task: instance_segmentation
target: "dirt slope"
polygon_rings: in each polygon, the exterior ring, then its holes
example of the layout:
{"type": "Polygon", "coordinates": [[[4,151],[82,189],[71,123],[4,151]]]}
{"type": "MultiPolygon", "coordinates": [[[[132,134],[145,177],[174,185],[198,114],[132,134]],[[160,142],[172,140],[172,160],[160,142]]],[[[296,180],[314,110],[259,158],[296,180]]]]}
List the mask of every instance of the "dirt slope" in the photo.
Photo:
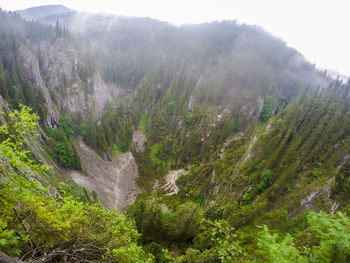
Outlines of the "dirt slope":
{"type": "Polygon", "coordinates": [[[119,156],[114,160],[110,162],[102,159],[80,139],[78,138],[76,146],[78,152],[82,160],[83,172],[79,171],[70,171],[69,174],[74,181],[87,189],[91,191],[96,191],[99,199],[109,209],[116,208],[122,210],[131,203],[135,201],[138,190],[139,191],[136,185],[136,179],[138,175],[138,172],[135,160],[131,152],[127,152],[119,156]]]}
{"type": "Polygon", "coordinates": [[[178,177],[182,174],[186,174],[189,172],[184,169],[181,169],[177,170],[171,171],[167,174],[166,179],[166,184],[162,186],[162,188],[170,192],[165,195],[170,195],[177,194],[179,190],[179,189],[176,184],[176,181],[178,177]]]}

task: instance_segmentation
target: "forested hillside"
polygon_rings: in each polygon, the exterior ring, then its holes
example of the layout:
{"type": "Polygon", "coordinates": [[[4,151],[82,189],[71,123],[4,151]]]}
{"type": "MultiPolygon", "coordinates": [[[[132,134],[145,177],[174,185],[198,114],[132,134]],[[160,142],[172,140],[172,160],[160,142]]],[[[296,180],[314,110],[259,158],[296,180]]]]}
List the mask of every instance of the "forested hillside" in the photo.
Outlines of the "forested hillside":
{"type": "Polygon", "coordinates": [[[0,10],[0,166],[0,251],[26,262],[305,262],[346,262],[350,260],[349,178],[350,172],[350,84],[329,77],[326,71],[320,72],[299,53],[259,27],[225,21],[194,25],[177,26],[151,19],[84,14],[59,6],[44,6],[12,13],[0,10]]]}

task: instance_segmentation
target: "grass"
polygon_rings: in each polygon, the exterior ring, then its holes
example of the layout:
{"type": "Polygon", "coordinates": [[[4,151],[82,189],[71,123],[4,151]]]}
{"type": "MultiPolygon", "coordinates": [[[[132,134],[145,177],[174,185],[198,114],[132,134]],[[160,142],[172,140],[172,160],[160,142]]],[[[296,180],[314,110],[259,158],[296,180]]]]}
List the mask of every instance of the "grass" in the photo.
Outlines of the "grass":
{"type": "Polygon", "coordinates": [[[113,144],[110,151],[111,157],[113,159],[121,155],[122,153],[122,151],[120,151],[117,145],[113,144]]]}
{"type": "Polygon", "coordinates": [[[117,144],[117,148],[120,152],[124,153],[127,152],[128,148],[125,142],[121,142],[117,144]]]}

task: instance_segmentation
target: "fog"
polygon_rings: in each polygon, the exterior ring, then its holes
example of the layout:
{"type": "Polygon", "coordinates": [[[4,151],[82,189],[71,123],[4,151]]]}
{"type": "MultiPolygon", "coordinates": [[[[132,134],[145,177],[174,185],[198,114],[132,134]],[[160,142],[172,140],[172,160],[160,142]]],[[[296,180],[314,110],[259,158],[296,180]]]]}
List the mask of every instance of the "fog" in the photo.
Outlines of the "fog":
{"type": "Polygon", "coordinates": [[[99,12],[131,16],[151,17],[176,24],[198,23],[216,20],[233,19],[244,23],[260,25],[273,34],[283,38],[289,46],[296,48],[313,63],[320,67],[335,70],[343,74],[350,75],[350,53],[347,49],[350,45],[350,35],[345,33],[350,22],[350,16],[348,16],[349,2],[345,0],[328,0],[320,1],[314,0],[304,1],[300,0],[290,1],[266,0],[244,0],[188,1],[183,0],[175,1],[162,1],[158,0],[142,1],[135,0],[125,1],[112,1],[102,0],[98,1],[64,0],[49,1],[45,0],[2,0],[1,7],[10,10],[17,10],[39,5],[56,4],[62,4],[72,9],[94,13],[99,12]]]}

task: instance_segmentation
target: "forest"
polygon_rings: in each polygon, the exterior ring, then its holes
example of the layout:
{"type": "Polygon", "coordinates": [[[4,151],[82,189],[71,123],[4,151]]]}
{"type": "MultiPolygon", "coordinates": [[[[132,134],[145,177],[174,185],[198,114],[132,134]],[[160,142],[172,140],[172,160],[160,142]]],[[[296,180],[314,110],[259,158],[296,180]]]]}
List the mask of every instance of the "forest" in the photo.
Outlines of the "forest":
{"type": "Polygon", "coordinates": [[[350,262],[350,202],[350,82],[333,79],[324,71],[319,71],[299,53],[259,27],[227,21],[177,27],[152,19],[79,14],[72,12],[45,17],[40,21],[24,19],[18,13],[0,11],[0,257],[23,262],[141,262],[169,263],[244,262],[350,262]],[[124,209],[107,209],[99,193],[75,182],[71,171],[90,177],[80,146],[85,145],[106,163],[113,163],[129,151],[135,160],[137,173],[135,200],[124,209]],[[174,179],[173,192],[167,188],[169,174],[180,169],[184,172],[174,179]],[[142,134],[142,148],[135,143],[135,134],[142,134]]]}

